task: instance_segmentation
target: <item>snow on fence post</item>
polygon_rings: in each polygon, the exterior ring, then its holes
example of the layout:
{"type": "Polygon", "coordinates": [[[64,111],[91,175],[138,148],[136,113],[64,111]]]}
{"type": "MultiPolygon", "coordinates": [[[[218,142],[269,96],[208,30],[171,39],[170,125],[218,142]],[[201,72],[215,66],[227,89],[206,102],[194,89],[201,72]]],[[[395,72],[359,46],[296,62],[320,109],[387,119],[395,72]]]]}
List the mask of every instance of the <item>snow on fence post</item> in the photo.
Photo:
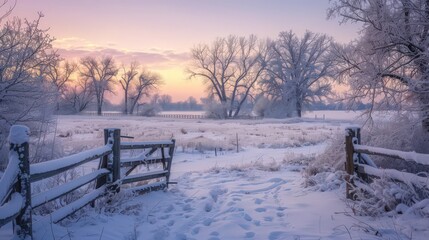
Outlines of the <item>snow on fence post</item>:
{"type": "Polygon", "coordinates": [[[113,182],[113,184],[110,188],[114,194],[120,191],[120,186],[121,185],[116,182],[121,179],[120,174],[120,129],[107,129],[108,139],[107,145],[109,143],[112,147],[112,153],[108,155],[107,165],[107,169],[112,173],[109,174],[107,183],[112,184],[113,182]]]}
{"type": "Polygon", "coordinates": [[[10,148],[9,155],[9,159],[14,158],[19,158],[19,167],[18,180],[15,186],[15,191],[21,194],[21,195],[24,200],[24,205],[15,220],[15,227],[14,231],[22,240],[28,236],[32,239],[32,226],[31,203],[31,190],[30,175],[29,152],[29,133],[30,131],[28,127],[21,125],[13,125],[10,130],[9,137],[10,148]]]}
{"type": "Polygon", "coordinates": [[[346,197],[349,199],[354,199],[354,195],[353,191],[354,187],[352,176],[353,176],[355,171],[354,166],[354,151],[353,142],[357,140],[357,142],[360,142],[360,128],[353,128],[349,127],[351,128],[346,128],[345,146],[346,150],[346,156],[345,169],[347,173],[346,179],[346,197]]]}

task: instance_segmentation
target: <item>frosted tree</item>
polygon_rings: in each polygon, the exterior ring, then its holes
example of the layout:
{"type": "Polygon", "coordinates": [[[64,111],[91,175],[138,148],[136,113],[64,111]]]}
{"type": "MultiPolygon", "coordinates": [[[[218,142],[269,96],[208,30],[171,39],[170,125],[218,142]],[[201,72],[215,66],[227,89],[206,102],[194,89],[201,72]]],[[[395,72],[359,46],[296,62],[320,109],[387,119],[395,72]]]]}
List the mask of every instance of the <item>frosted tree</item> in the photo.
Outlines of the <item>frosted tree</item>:
{"type": "MultiPolygon", "coordinates": [[[[22,20],[17,17],[5,22],[1,27],[0,32],[0,152],[4,149],[6,136],[11,125],[19,123],[29,125],[44,123],[48,119],[51,112],[50,106],[53,106],[53,97],[51,85],[46,79],[48,67],[59,58],[52,49],[51,43],[53,40],[49,35],[46,30],[40,29],[41,14],[35,21],[22,20]]],[[[0,154],[2,156],[8,156],[4,154],[0,154]]]]}
{"type": "Polygon", "coordinates": [[[328,16],[341,18],[341,22],[352,22],[362,24],[362,37],[354,43],[347,46],[341,46],[337,47],[338,62],[336,64],[339,68],[341,79],[348,82],[351,88],[349,98],[354,99],[371,99],[374,108],[383,109],[405,109],[418,110],[421,114],[423,128],[429,133],[429,1],[425,0],[338,0],[333,2],[328,16]]]}
{"type": "Polygon", "coordinates": [[[325,35],[321,35],[310,32],[306,32],[302,38],[298,38],[292,31],[280,33],[278,39],[271,44],[270,51],[270,57],[267,63],[267,76],[261,81],[264,93],[268,95],[272,102],[284,112],[292,111],[296,112],[297,116],[301,117],[304,104],[325,97],[331,93],[330,79],[332,71],[332,60],[330,50],[332,40],[325,35]]]}
{"type": "Polygon", "coordinates": [[[137,105],[141,100],[144,97],[150,96],[151,92],[152,92],[157,89],[160,84],[162,83],[161,78],[158,74],[152,72],[147,70],[142,70],[138,77],[136,82],[132,84],[129,94],[129,99],[130,103],[129,114],[133,114],[134,110],[137,105]]]}
{"type": "Polygon", "coordinates": [[[128,68],[126,68],[124,64],[122,67],[122,71],[121,76],[119,80],[119,82],[121,86],[124,91],[124,113],[127,114],[129,113],[128,108],[129,93],[130,89],[131,88],[139,73],[138,70],[139,66],[139,62],[132,62],[128,68]]]}
{"type": "Polygon", "coordinates": [[[206,44],[199,45],[191,49],[193,63],[188,70],[191,78],[195,77],[201,79],[207,84],[209,97],[208,99],[215,99],[220,105],[219,109],[221,109],[220,117],[225,118],[238,117],[242,106],[251,93],[258,81],[261,77],[265,67],[262,63],[267,58],[267,44],[264,42],[259,42],[255,36],[246,37],[230,36],[226,38],[219,38],[210,45],[206,44]]]}
{"type": "Polygon", "coordinates": [[[80,60],[80,74],[82,78],[90,79],[92,86],[93,92],[95,95],[97,106],[97,114],[100,115],[102,114],[102,107],[104,103],[105,92],[111,91],[114,83],[114,79],[118,72],[118,70],[112,57],[104,57],[99,60],[93,57],[85,57],[80,60]]]}

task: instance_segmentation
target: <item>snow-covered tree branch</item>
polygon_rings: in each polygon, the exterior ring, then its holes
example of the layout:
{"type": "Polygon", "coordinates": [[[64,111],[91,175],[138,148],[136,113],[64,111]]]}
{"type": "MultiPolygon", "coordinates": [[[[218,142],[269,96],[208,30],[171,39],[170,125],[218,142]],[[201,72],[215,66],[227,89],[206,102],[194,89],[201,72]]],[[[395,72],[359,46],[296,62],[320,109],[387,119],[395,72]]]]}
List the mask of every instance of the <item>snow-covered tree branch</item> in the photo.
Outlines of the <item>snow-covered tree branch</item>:
{"type": "Polygon", "coordinates": [[[340,78],[349,82],[351,90],[350,99],[371,99],[374,107],[383,108],[392,108],[412,110],[418,110],[421,114],[422,124],[424,129],[429,133],[429,2],[425,0],[374,0],[370,1],[346,0],[335,0],[329,12],[330,17],[339,17],[342,22],[356,22],[362,25],[362,36],[359,40],[348,46],[337,47],[338,62],[336,64],[339,68],[340,78]]]}

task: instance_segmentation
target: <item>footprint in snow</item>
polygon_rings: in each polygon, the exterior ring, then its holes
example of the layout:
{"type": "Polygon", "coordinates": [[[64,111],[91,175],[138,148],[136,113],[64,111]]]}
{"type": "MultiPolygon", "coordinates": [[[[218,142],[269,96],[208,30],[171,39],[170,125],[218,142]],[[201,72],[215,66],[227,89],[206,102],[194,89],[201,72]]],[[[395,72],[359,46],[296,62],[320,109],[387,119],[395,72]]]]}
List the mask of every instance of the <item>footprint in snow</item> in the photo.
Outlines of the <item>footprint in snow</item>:
{"type": "Polygon", "coordinates": [[[209,218],[207,220],[206,218],[203,222],[204,225],[206,226],[210,226],[213,221],[213,219],[209,218]]]}
{"type": "Polygon", "coordinates": [[[189,212],[192,211],[192,208],[190,204],[187,204],[183,206],[183,211],[189,212]]]}
{"type": "Polygon", "coordinates": [[[168,213],[174,210],[174,206],[170,204],[171,205],[168,205],[166,209],[165,208],[164,213],[168,213]]]}
{"type": "Polygon", "coordinates": [[[253,238],[255,235],[255,233],[253,232],[246,232],[245,237],[246,238],[253,238]]]}
{"type": "Polygon", "coordinates": [[[258,212],[265,212],[266,210],[266,208],[256,208],[255,211],[258,212]]]}
{"type": "Polygon", "coordinates": [[[291,237],[287,232],[275,231],[276,232],[271,232],[268,239],[271,240],[287,239],[287,237],[291,237]]]}
{"type": "Polygon", "coordinates": [[[205,205],[205,208],[204,208],[206,212],[210,212],[212,210],[213,206],[211,202],[207,202],[205,205]]]}
{"type": "Polygon", "coordinates": [[[244,214],[243,218],[247,221],[252,221],[252,217],[250,215],[246,214],[244,214]]]}
{"type": "Polygon", "coordinates": [[[196,227],[194,228],[193,228],[191,233],[194,235],[198,234],[200,230],[200,227],[196,227]]]}

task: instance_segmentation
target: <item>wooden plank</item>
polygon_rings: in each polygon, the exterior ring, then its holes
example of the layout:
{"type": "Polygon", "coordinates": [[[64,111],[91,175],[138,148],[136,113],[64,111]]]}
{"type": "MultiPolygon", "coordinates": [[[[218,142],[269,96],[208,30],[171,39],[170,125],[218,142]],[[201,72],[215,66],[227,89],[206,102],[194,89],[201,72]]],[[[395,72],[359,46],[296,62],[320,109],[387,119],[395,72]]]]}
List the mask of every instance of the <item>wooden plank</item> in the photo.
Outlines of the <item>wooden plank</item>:
{"type": "Polygon", "coordinates": [[[59,159],[44,162],[30,165],[30,171],[31,175],[30,180],[31,182],[35,182],[55,175],[73,168],[95,159],[102,157],[111,153],[112,151],[111,147],[107,146],[100,147],[95,149],[89,150],[59,159]]]}
{"type": "Polygon", "coordinates": [[[122,150],[132,149],[136,149],[155,148],[168,147],[172,144],[172,140],[163,140],[165,141],[161,141],[143,142],[122,142],[120,146],[121,151],[122,150]]]}
{"type": "MultiPolygon", "coordinates": [[[[146,152],[144,156],[147,157],[151,155],[152,154],[157,151],[158,148],[154,147],[156,148],[151,148],[147,153],[146,152]]],[[[139,165],[135,165],[131,167],[125,172],[125,176],[127,176],[139,165]]]]}
{"type": "Polygon", "coordinates": [[[129,191],[133,193],[141,194],[148,193],[148,192],[161,190],[167,188],[167,186],[166,182],[155,182],[157,183],[153,183],[142,186],[140,186],[132,188],[126,190],[129,191]]]}
{"type": "Polygon", "coordinates": [[[393,150],[381,148],[355,144],[354,147],[354,151],[358,153],[362,153],[367,154],[383,156],[387,157],[391,157],[408,161],[413,161],[422,164],[429,165],[429,154],[424,154],[413,152],[406,152],[397,150],[393,150]]]}
{"type": "MultiPolygon", "coordinates": [[[[149,164],[161,163],[163,161],[162,157],[146,157],[148,158],[140,159],[124,159],[122,163],[121,161],[121,167],[129,167],[137,165],[144,164],[146,165],[149,164]]],[[[167,157],[166,156],[166,160],[168,160],[171,158],[167,157]]]]}
{"type": "Polygon", "coordinates": [[[110,173],[110,171],[106,169],[100,169],[84,176],[78,178],[72,181],[55,187],[45,192],[37,194],[32,197],[33,203],[33,209],[48,202],[58,198],[73,191],[90,182],[94,180],[104,176],[110,173]]]}
{"type": "Polygon", "coordinates": [[[418,187],[424,187],[429,188],[429,184],[428,179],[427,177],[421,177],[417,175],[411,173],[399,171],[394,169],[380,169],[372,167],[368,165],[362,165],[364,164],[360,165],[359,166],[359,171],[362,173],[379,178],[386,177],[395,180],[400,181],[409,185],[414,185],[418,187]]]}
{"type": "Polygon", "coordinates": [[[158,171],[154,171],[138,174],[131,175],[126,177],[122,179],[122,184],[126,184],[139,181],[149,180],[151,179],[165,177],[168,173],[168,171],[166,170],[160,170],[158,171]]]}
{"type": "Polygon", "coordinates": [[[53,223],[57,223],[72,214],[85,206],[89,204],[93,201],[102,196],[106,193],[106,186],[99,187],[101,188],[96,189],[64,207],[59,209],[52,213],[48,216],[45,218],[50,218],[53,223]]]}
{"type": "Polygon", "coordinates": [[[24,198],[19,194],[21,193],[12,193],[10,201],[6,202],[4,205],[0,207],[0,227],[8,223],[13,220],[19,215],[22,208],[24,202],[24,198]]]}

